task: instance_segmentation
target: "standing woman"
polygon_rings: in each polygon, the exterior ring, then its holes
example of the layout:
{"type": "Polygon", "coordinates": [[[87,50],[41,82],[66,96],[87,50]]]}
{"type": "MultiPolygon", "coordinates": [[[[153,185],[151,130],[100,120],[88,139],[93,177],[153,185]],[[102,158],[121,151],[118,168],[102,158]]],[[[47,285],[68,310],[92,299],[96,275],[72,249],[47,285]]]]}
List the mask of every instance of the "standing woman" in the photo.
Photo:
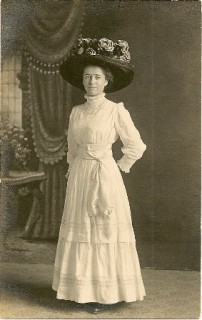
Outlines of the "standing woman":
{"type": "Polygon", "coordinates": [[[68,60],[61,65],[60,71],[63,78],[74,86],[86,91],[84,104],[73,107],[70,117],[68,133],[68,147],[67,160],[69,164],[67,190],[56,255],[53,282],[53,288],[57,293],[57,298],[75,301],[79,303],[89,303],[92,307],[92,312],[96,313],[102,305],[113,304],[121,301],[130,302],[144,299],[145,293],[136,247],[135,237],[132,225],[130,208],[127,195],[120,171],[129,172],[131,167],[143,154],[146,148],[139,134],[122,102],[117,104],[107,99],[104,92],[114,92],[125,87],[133,80],[133,67],[130,63],[130,55],[127,41],[119,40],[115,43],[105,38],[101,39],[79,39],[78,43],[72,50],[68,60]],[[116,163],[112,154],[112,144],[120,137],[123,144],[122,151],[124,156],[116,163]]]}

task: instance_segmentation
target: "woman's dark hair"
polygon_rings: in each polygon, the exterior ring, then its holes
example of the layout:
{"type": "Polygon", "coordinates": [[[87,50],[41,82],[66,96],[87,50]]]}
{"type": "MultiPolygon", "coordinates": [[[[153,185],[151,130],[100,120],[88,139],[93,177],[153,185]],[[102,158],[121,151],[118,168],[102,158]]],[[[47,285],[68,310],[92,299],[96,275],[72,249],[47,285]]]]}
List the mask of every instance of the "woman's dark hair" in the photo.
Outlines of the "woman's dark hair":
{"type": "Polygon", "coordinates": [[[91,66],[100,67],[103,71],[105,75],[105,77],[108,82],[108,83],[105,88],[106,93],[107,92],[113,84],[114,79],[113,74],[109,68],[104,65],[98,65],[88,64],[84,66],[83,71],[84,73],[84,69],[89,66],[91,66]]]}
{"type": "Polygon", "coordinates": [[[113,84],[114,78],[112,73],[110,69],[105,67],[100,67],[103,69],[106,79],[108,82],[107,86],[105,88],[106,92],[113,84]]]}

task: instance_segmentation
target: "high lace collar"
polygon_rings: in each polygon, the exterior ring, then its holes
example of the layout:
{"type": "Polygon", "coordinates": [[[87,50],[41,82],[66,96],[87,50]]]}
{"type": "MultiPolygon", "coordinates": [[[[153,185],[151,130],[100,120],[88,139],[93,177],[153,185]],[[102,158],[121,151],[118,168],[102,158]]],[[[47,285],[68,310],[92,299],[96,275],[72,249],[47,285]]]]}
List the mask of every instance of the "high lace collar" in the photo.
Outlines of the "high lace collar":
{"type": "Polygon", "coordinates": [[[86,100],[86,104],[92,107],[97,107],[104,101],[105,97],[105,93],[100,94],[102,95],[96,96],[89,96],[86,94],[85,93],[84,97],[87,101],[86,100]]]}

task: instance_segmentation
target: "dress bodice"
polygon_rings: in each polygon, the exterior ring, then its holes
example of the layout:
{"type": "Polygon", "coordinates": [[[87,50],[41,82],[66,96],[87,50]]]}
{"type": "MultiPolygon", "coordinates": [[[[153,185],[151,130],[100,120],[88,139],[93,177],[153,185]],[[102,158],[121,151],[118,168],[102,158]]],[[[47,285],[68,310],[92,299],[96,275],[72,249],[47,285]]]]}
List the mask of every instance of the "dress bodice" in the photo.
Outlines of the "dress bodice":
{"type": "Polygon", "coordinates": [[[138,131],[135,127],[129,113],[124,107],[123,103],[114,103],[103,96],[96,100],[88,101],[84,104],[76,106],[72,109],[70,117],[68,136],[68,161],[70,166],[77,154],[78,147],[87,144],[113,144],[119,136],[123,143],[122,151],[124,154],[123,158],[118,161],[119,167],[127,173],[134,162],[141,157],[146,147],[142,140],[138,131]]]}
{"type": "Polygon", "coordinates": [[[113,143],[118,137],[115,127],[115,122],[116,104],[111,103],[110,101],[104,98],[104,100],[100,104],[96,106],[92,106],[87,103],[76,107],[73,115],[72,132],[76,142],[78,145],[87,144],[102,144],[113,143]]]}

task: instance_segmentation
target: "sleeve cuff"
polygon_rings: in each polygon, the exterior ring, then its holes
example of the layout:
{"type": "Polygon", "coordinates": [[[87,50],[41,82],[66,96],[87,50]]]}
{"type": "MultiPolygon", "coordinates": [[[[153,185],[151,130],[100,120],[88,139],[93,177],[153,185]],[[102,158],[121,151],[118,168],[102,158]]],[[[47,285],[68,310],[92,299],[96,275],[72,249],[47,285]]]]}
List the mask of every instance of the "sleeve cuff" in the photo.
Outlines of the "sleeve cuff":
{"type": "Polygon", "coordinates": [[[136,160],[130,158],[125,155],[121,158],[121,159],[117,161],[117,164],[121,170],[122,171],[126,173],[129,173],[132,166],[136,161],[136,160]]]}

